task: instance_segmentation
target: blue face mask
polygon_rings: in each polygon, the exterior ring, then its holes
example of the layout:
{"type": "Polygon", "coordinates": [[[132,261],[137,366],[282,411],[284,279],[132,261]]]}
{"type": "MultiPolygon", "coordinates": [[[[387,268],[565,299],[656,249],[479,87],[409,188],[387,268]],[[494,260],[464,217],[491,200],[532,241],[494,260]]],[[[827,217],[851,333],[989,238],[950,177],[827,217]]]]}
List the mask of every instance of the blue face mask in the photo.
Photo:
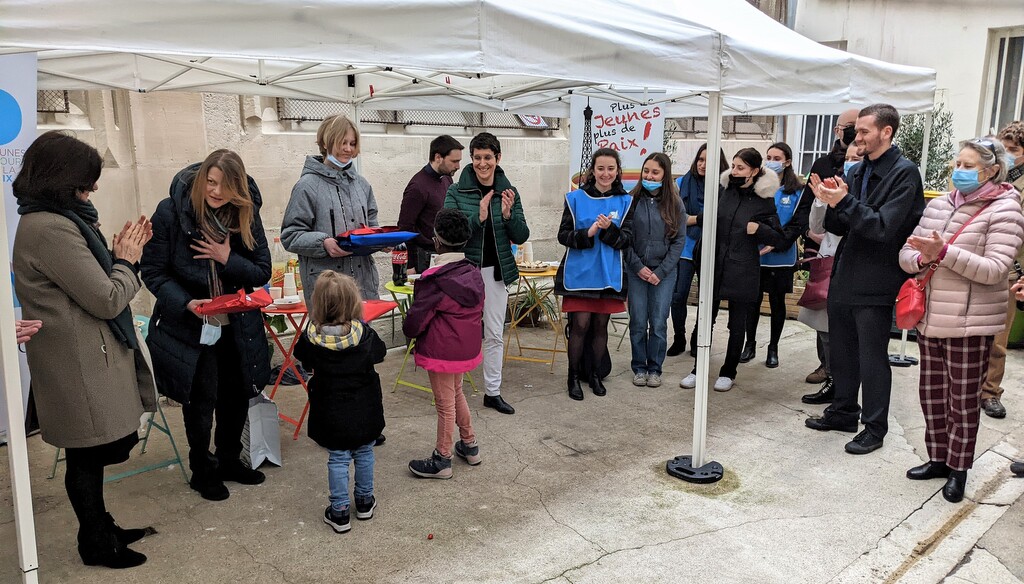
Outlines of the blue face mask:
{"type": "Polygon", "coordinates": [[[341,163],[337,158],[330,154],[327,154],[326,160],[331,163],[335,166],[343,170],[348,169],[352,163],[352,159],[347,163],[341,163]]]}
{"type": "Polygon", "coordinates": [[[784,163],[780,161],[769,161],[765,163],[765,167],[770,170],[777,174],[781,174],[784,170],[784,163]]]}
{"type": "Polygon", "coordinates": [[[844,164],[844,175],[849,176],[853,168],[859,162],[851,161],[846,161],[844,164]]]}
{"type": "Polygon", "coordinates": [[[969,194],[980,188],[981,184],[979,180],[977,169],[955,169],[952,174],[952,180],[954,187],[962,193],[969,194]]]}
{"type": "Polygon", "coordinates": [[[1008,169],[1014,168],[1017,164],[1017,159],[1011,154],[1005,154],[1005,161],[1008,169]]]}
{"type": "Polygon", "coordinates": [[[642,186],[650,192],[654,193],[653,192],[658,189],[662,186],[662,181],[651,181],[646,179],[642,181],[642,186]]]}

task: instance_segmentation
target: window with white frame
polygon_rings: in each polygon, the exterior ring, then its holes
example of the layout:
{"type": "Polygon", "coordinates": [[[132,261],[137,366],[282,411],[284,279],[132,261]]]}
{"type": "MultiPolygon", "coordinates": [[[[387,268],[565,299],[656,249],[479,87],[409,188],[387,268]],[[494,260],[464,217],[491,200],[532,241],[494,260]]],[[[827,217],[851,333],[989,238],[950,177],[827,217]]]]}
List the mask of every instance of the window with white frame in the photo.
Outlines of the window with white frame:
{"type": "Polygon", "coordinates": [[[1024,26],[992,31],[990,37],[985,101],[982,105],[983,127],[984,133],[995,133],[1014,120],[1020,120],[1024,115],[1024,26]]]}

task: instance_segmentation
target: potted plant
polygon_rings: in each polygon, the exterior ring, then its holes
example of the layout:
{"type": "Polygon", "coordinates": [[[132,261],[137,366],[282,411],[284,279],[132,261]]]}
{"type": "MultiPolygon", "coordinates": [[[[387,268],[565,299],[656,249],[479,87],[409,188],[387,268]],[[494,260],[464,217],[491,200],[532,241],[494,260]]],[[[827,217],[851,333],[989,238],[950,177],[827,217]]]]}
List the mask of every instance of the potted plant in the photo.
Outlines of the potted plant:
{"type": "Polygon", "coordinates": [[[513,301],[509,308],[510,318],[514,321],[524,316],[517,326],[522,327],[537,327],[545,313],[552,314],[559,309],[554,295],[550,294],[544,295],[548,290],[534,287],[524,287],[517,295],[512,297],[513,301]],[[529,308],[529,313],[523,313],[529,308]]]}

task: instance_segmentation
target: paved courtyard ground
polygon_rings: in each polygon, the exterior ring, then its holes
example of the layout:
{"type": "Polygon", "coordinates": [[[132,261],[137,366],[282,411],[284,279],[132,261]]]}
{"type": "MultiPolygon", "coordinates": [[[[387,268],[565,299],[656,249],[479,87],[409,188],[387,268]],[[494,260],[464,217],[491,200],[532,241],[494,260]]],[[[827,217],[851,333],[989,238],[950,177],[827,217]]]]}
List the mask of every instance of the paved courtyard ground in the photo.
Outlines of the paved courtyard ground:
{"type": "MultiPolygon", "coordinates": [[[[503,393],[518,411],[510,417],[482,407],[482,394],[469,396],[484,463],[474,469],[456,460],[451,481],[418,480],[409,475],[407,461],[431,453],[436,417],[428,394],[406,387],[390,393],[403,353],[393,350],[379,370],[385,383],[386,444],[376,449],[376,517],[339,536],[321,522],[327,500],[326,453],[303,434],[296,442],[282,425],[283,468],[266,468],[267,483],[254,487],[232,487],[229,501],[205,502],[185,485],[177,468],[163,469],[107,485],[108,507],[123,526],[153,525],[159,533],[133,546],[150,557],[144,567],[120,572],[82,566],[75,550],[75,520],[63,489],[63,469],[53,481],[46,478],[55,451],[35,436],[29,442],[41,582],[98,583],[516,582],[531,583],[665,582],[810,583],[939,582],[989,584],[1020,582],[1024,575],[1024,481],[1008,473],[1009,459],[1024,455],[1024,356],[1011,350],[1007,370],[1006,420],[983,417],[976,463],[963,504],[950,505],[941,498],[942,481],[912,482],[903,473],[924,459],[923,420],[917,401],[917,368],[895,369],[889,436],[882,451],[858,458],[842,452],[849,435],[805,430],[803,419],[821,408],[802,405],[799,396],[813,389],[802,380],[816,364],[813,332],[787,321],[779,369],[765,369],[763,342],[756,361],[742,366],[734,390],[710,395],[708,447],[711,457],[726,466],[726,478],[715,485],[689,485],[665,474],[665,460],[691,451],[694,391],[680,389],[677,382],[693,365],[688,355],[667,359],[665,385],[654,390],[630,385],[628,338],[617,351],[618,333],[611,342],[614,367],[607,396],[572,403],[564,393],[564,354],[551,374],[544,364],[508,363],[503,393]]],[[[5,471],[0,484],[0,582],[19,581],[9,480],[5,471]]],[[[157,435],[146,455],[137,455],[112,473],[169,456],[169,444],[157,435]]],[[[278,402],[284,413],[297,414],[303,403],[297,386],[282,390],[278,402]]],[[[180,409],[165,407],[174,435],[184,448],[180,409]]],[[[721,364],[725,330],[717,329],[712,372],[721,364]]],[[[534,344],[550,339],[551,329],[526,333],[534,344]]],[[[1,449],[0,462],[6,468],[7,449],[1,449]]]]}

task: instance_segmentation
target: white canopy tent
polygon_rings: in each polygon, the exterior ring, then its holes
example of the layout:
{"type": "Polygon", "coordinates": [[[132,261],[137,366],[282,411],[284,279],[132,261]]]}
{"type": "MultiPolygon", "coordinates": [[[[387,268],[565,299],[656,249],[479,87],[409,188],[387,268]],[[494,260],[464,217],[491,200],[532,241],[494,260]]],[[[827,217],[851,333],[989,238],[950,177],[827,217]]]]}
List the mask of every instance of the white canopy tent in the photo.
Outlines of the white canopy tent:
{"type": "MultiPolygon", "coordinates": [[[[638,0],[516,0],[309,0],[299,3],[286,0],[179,0],[173,3],[132,0],[0,0],[0,53],[39,52],[39,89],[124,89],[132,91],[182,91],[261,95],[347,102],[361,108],[502,111],[568,117],[570,90],[633,99],[619,91],[646,88],[665,91],[657,96],[669,116],[708,116],[710,128],[721,128],[721,115],[827,114],[875,102],[888,102],[904,113],[931,111],[934,97],[935,71],[891,64],[824,47],[780,25],[741,0],[667,0],[655,3],[638,0]]],[[[36,581],[36,562],[24,438],[11,437],[11,460],[22,569],[26,583],[36,581]]],[[[710,287],[702,287],[693,453],[693,467],[704,465],[710,337],[710,287]]],[[[14,343],[0,342],[11,429],[16,428],[21,399],[14,343]]],[[[10,282],[0,278],[0,322],[4,330],[14,330],[10,282]]],[[[700,279],[710,282],[715,230],[707,231],[700,279]]],[[[716,181],[709,181],[704,219],[714,225],[717,215],[716,181]]],[[[718,150],[721,136],[716,132],[708,135],[709,149],[718,150]]],[[[718,157],[711,156],[707,173],[718,174],[718,157]]]]}

